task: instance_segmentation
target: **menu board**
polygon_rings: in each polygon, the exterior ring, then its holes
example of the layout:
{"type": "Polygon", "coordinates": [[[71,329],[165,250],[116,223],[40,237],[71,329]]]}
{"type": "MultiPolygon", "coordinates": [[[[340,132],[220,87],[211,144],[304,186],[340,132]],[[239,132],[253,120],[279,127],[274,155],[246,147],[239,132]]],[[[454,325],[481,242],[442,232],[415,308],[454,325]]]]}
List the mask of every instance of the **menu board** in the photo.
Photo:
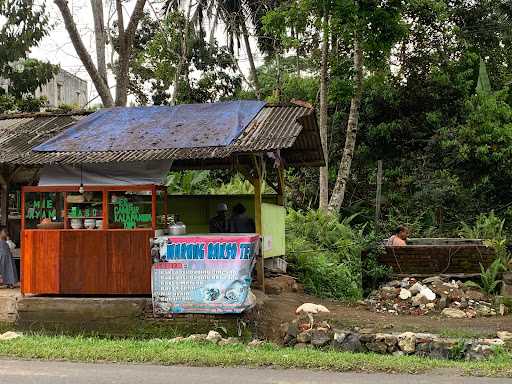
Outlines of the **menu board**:
{"type": "Polygon", "coordinates": [[[254,297],[250,290],[252,279],[252,273],[255,263],[255,257],[259,250],[259,236],[254,234],[232,235],[199,235],[160,237],[155,239],[155,248],[158,247],[158,257],[155,261],[152,268],[152,284],[153,308],[156,315],[183,313],[240,313],[254,305],[254,297]]]}

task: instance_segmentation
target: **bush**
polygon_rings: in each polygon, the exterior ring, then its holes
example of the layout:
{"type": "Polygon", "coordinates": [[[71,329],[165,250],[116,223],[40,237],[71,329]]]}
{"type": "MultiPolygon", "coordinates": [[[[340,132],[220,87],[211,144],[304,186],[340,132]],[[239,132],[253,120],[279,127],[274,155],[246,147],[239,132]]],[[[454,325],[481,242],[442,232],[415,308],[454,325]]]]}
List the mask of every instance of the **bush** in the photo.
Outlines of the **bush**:
{"type": "Polygon", "coordinates": [[[14,97],[9,95],[0,95],[0,114],[2,114],[15,111],[16,109],[16,102],[14,97]]]}
{"type": "Polygon", "coordinates": [[[25,97],[21,99],[17,100],[17,107],[20,112],[40,112],[41,108],[47,103],[46,97],[42,97],[36,98],[30,95],[25,97]]]}
{"type": "Polygon", "coordinates": [[[338,216],[311,210],[305,212],[290,210],[287,216],[286,225],[287,257],[290,271],[305,287],[306,292],[322,297],[341,299],[360,299],[362,295],[362,272],[361,253],[365,246],[362,228],[354,229],[349,225],[351,217],[340,222],[338,216]]]}
{"type": "Polygon", "coordinates": [[[480,214],[477,219],[474,225],[470,227],[467,223],[462,223],[462,227],[459,233],[462,238],[476,239],[493,240],[499,241],[505,239],[504,230],[505,220],[500,218],[492,211],[488,214],[480,214]]]}
{"type": "Polygon", "coordinates": [[[378,261],[378,256],[385,253],[384,243],[382,241],[383,237],[381,234],[374,232],[370,232],[364,239],[365,248],[363,252],[362,263],[362,279],[364,291],[364,294],[367,295],[373,290],[377,288],[381,283],[387,281],[390,277],[392,272],[392,268],[386,265],[380,264],[378,261]]]}

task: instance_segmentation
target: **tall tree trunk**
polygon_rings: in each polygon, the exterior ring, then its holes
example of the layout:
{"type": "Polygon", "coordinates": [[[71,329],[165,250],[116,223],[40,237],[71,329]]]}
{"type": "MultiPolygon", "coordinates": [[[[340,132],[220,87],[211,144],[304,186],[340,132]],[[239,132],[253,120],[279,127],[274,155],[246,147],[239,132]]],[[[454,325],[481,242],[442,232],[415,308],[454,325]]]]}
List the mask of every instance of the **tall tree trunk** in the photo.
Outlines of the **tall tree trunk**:
{"type": "Polygon", "coordinates": [[[131,59],[131,55],[133,46],[134,38],[138,24],[143,15],[143,11],[146,1],[147,0],[137,0],[133,11],[127,26],[124,29],[123,12],[121,0],[116,0],[116,5],[118,17],[119,43],[119,57],[116,78],[116,106],[126,106],[127,100],[129,81],[129,70],[131,59]]]}
{"type": "Polygon", "coordinates": [[[215,34],[218,26],[219,14],[219,6],[217,6],[214,17],[212,25],[210,29],[209,42],[210,45],[214,45],[213,44],[215,40],[215,34]]]}
{"type": "Polygon", "coordinates": [[[106,39],[104,18],[103,7],[103,0],[91,0],[91,5],[94,23],[94,28],[96,48],[97,66],[98,71],[100,75],[108,86],[107,70],[106,63],[106,39]]]}
{"type": "MultiPolygon", "coordinates": [[[[124,28],[122,4],[120,0],[116,0],[116,6],[118,18],[119,38],[119,60],[116,72],[116,92],[115,105],[122,106],[126,106],[129,80],[129,68],[134,38],[137,27],[142,16],[146,0],[137,0],[126,29],[124,28]]],[[[84,45],[66,0],[54,0],[62,15],[67,30],[76,52],[90,76],[105,108],[114,106],[114,100],[110,91],[106,78],[106,66],[100,64],[104,57],[104,52],[98,54],[103,57],[98,59],[98,67],[96,67],[89,53],[84,45]]],[[[95,32],[101,23],[98,13],[100,7],[103,12],[101,0],[91,0],[95,23],[95,32]]],[[[103,27],[102,29],[103,42],[105,37],[103,27]]],[[[98,45],[98,36],[96,42],[98,45]]]]}
{"type": "Polygon", "coordinates": [[[106,83],[96,67],[92,59],[84,45],[76,25],[74,21],[66,0],[55,0],[55,3],[58,7],[62,15],[66,29],[69,35],[76,52],[88,73],[105,107],[109,107],[113,106],[114,102],[107,83],[106,83]]]}
{"type": "Polygon", "coordinates": [[[261,96],[260,86],[257,73],[251,48],[250,43],[249,33],[247,29],[246,23],[244,17],[240,24],[243,36],[245,48],[248,58],[250,69],[251,75],[251,79],[257,99],[260,100],[261,96]]]}
{"type": "Polygon", "coordinates": [[[320,135],[325,162],[325,166],[320,168],[319,181],[319,208],[322,210],[327,210],[328,206],[329,193],[328,172],[328,163],[329,159],[328,146],[328,102],[327,98],[328,82],[327,73],[328,69],[329,33],[329,22],[327,13],[324,9],[323,31],[321,51],[320,85],[320,96],[319,123],[320,135]]]}
{"type": "Polygon", "coordinates": [[[181,53],[176,69],[174,80],[174,87],[171,95],[170,104],[175,106],[180,86],[180,82],[182,75],[183,67],[187,61],[188,51],[188,40],[189,34],[190,16],[192,5],[192,0],[189,0],[185,23],[182,40],[181,49],[181,53]]]}
{"type": "Polygon", "coordinates": [[[348,179],[350,174],[351,162],[353,157],[356,141],[357,131],[358,127],[359,109],[361,101],[363,89],[363,53],[357,33],[354,38],[354,57],[353,59],[355,72],[354,81],[354,94],[351,101],[350,111],[347,126],[345,145],[342,158],[339,167],[335,186],[328,207],[329,211],[337,213],[341,208],[344,198],[348,179]]]}

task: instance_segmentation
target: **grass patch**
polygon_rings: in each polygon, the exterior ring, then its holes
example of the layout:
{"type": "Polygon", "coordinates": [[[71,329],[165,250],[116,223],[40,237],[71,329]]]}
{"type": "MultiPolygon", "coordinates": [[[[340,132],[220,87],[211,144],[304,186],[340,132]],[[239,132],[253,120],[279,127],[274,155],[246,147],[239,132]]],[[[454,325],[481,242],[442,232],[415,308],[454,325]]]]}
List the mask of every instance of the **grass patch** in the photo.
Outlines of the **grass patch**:
{"type": "Polygon", "coordinates": [[[163,340],[111,339],[93,337],[80,337],[31,335],[9,341],[0,342],[0,356],[11,358],[61,360],[88,362],[118,362],[151,363],[169,365],[179,364],[195,366],[246,366],[255,367],[268,366],[286,368],[324,369],[339,371],[356,371],[406,373],[422,373],[432,370],[448,368],[456,369],[463,373],[472,375],[512,377],[512,354],[503,351],[490,360],[475,362],[443,361],[409,356],[385,356],[373,354],[356,354],[332,351],[306,350],[299,350],[267,344],[261,347],[250,349],[243,345],[219,346],[207,343],[198,343],[186,342],[173,344],[163,340]]]}
{"type": "Polygon", "coordinates": [[[486,338],[487,337],[496,337],[494,332],[488,332],[477,330],[468,329],[462,328],[442,328],[438,333],[440,336],[449,338],[464,339],[486,338]]]}

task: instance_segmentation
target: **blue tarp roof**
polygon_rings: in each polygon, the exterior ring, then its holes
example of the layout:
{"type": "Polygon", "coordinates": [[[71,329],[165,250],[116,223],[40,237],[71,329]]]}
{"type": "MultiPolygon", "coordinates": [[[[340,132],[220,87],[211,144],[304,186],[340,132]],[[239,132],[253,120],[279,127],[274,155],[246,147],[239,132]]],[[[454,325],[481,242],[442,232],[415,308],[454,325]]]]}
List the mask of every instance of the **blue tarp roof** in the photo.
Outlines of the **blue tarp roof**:
{"type": "Polygon", "coordinates": [[[235,101],[207,104],[188,104],[173,106],[121,107],[100,110],[80,120],[73,126],[47,141],[33,148],[36,152],[87,152],[143,150],[179,148],[194,148],[224,146],[231,144],[244,130],[265,105],[265,102],[250,100],[235,101]]]}

